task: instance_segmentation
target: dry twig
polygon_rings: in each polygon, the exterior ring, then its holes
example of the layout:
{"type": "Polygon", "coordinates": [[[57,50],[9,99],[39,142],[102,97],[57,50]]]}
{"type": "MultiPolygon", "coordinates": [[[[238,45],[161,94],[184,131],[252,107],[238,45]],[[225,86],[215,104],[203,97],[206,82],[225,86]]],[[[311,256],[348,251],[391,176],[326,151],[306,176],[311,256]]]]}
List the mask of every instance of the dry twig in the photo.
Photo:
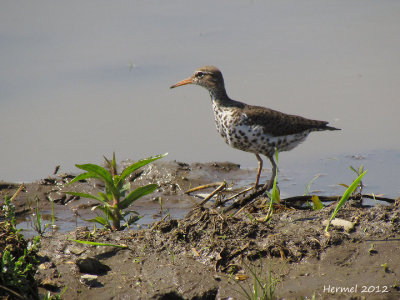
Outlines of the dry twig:
{"type": "Polygon", "coordinates": [[[225,181],[221,183],[220,186],[207,196],[199,205],[202,206],[213,197],[213,196],[226,187],[226,183],[225,181]]]}
{"type": "Polygon", "coordinates": [[[199,190],[204,189],[211,187],[215,187],[219,186],[224,183],[222,182],[214,182],[216,183],[212,183],[204,185],[198,186],[194,188],[188,190],[184,192],[184,194],[188,194],[199,190]]]}

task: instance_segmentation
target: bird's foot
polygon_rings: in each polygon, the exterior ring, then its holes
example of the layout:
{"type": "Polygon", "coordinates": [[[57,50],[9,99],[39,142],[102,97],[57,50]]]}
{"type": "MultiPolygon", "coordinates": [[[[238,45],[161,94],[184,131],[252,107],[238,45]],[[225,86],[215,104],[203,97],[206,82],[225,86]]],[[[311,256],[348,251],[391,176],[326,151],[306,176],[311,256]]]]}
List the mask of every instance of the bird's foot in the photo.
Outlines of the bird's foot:
{"type": "Polygon", "coordinates": [[[266,189],[264,190],[270,191],[272,189],[273,185],[273,180],[272,182],[270,181],[268,182],[262,186],[262,189],[266,189]]]}

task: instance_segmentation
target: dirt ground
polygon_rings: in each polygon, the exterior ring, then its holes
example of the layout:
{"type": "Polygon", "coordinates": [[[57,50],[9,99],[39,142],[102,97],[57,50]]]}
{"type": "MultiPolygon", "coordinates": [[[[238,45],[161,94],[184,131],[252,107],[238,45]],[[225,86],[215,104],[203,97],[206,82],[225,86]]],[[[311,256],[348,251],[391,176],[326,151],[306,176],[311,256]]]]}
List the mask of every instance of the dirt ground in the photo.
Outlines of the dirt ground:
{"type": "MultiPolygon", "coordinates": [[[[277,205],[270,221],[265,223],[265,200],[262,196],[237,214],[222,212],[223,207],[214,207],[215,202],[208,202],[205,207],[195,206],[202,201],[183,192],[189,188],[227,178],[234,179],[249,175],[232,163],[187,164],[175,162],[162,162],[149,166],[132,177],[135,186],[151,182],[157,182],[161,187],[155,194],[132,205],[139,213],[147,204],[154,212],[161,210],[157,221],[145,228],[112,232],[80,226],[68,232],[48,231],[41,240],[40,263],[36,277],[41,295],[48,291],[59,293],[66,289],[63,299],[247,299],[245,293],[251,293],[255,277],[263,283],[270,284],[275,288],[273,295],[278,299],[372,299],[400,299],[400,207],[397,203],[364,208],[359,201],[349,201],[339,212],[336,217],[350,222],[350,229],[331,225],[329,235],[325,235],[323,222],[329,218],[334,208],[334,202],[320,210],[287,208],[283,205],[277,205]],[[70,240],[86,240],[122,245],[126,248],[84,245],[70,240]],[[184,206],[189,211],[184,218],[172,218],[172,209],[184,206]],[[158,207],[157,197],[163,198],[163,209],[158,207]]],[[[78,199],[61,193],[66,189],[65,184],[73,177],[65,174],[26,185],[25,191],[14,201],[20,217],[32,213],[31,206],[26,203],[37,197],[42,210],[50,210],[50,199],[55,201],[55,214],[65,214],[66,208],[85,220],[93,212],[89,209],[95,204],[87,199],[78,199]]],[[[76,184],[72,188],[77,191],[91,192],[102,188],[98,183],[89,181],[76,184]]],[[[17,190],[18,184],[0,183],[0,200],[17,190]]],[[[202,192],[207,194],[213,189],[202,192]]]]}

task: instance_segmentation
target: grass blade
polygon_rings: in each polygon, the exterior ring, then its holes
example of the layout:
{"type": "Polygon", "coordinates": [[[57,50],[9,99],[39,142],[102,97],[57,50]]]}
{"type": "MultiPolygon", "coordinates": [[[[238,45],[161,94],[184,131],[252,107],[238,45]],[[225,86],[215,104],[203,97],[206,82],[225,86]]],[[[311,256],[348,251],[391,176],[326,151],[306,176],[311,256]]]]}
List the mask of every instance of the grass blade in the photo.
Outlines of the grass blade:
{"type": "Polygon", "coordinates": [[[304,196],[307,196],[308,195],[311,188],[311,186],[314,182],[315,181],[321,176],[321,174],[317,174],[308,184],[305,191],[304,196]]]}
{"type": "Polygon", "coordinates": [[[313,206],[311,207],[315,210],[318,210],[323,208],[324,206],[320,199],[319,200],[319,196],[315,195],[314,194],[311,198],[312,202],[313,202],[313,206]]]}
{"type": "Polygon", "coordinates": [[[339,210],[343,205],[349,198],[354,191],[358,186],[361,180],[366,173],[368,171],[366,170],[356,178],[353,182],[347,189],[344,193],[342,197],[338,203],[334,211],[331,216],[327,225],[325,229],[326,233],[328,231],[330,224],[330,222],[334,219],[336,215],[339,210]]]}
{"type": "Polygon", "coordinates": [[[80,240],[68,239],[69,241],[73,241],[78,243],[91,245],[98,246],[109,246],[121,248],[128,248],[128,246],[126,245],[120,245],[104,243],[96,242],[86,241],[80,240]]]}

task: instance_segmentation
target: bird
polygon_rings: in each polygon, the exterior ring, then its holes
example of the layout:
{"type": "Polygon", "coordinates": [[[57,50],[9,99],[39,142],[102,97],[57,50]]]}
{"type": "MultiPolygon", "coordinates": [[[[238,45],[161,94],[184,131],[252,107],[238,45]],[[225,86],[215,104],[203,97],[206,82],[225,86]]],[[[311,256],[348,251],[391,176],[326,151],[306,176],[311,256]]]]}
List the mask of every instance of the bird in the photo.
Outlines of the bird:
{"type": "Polygon", "coordinates": [[[264,186],[268,191],[272,188],[277,171],[277,166],[274,159],[275,152],[287,151],[291,150],[304,141],[311,131],[333,131],[342,129],[328,126],[328,122],[316,120],[308,119],[301,116],[288,114],[264,107],[251,105],[231,99],[227,94],[222,73],[216,66],[204,66],[199,68],[188,78],[173,84],[170,89],[189,84],[197,85],[207,89],[210,95],[217,130],[228,145],[236,149],[255,154],[258,164],[258,169],[255,183],[253,188],[257,190],[263,166],[263,160],[260,155],[264,155],[270,160],[272,168],[272,174],[270,179],[264,186]]]}

